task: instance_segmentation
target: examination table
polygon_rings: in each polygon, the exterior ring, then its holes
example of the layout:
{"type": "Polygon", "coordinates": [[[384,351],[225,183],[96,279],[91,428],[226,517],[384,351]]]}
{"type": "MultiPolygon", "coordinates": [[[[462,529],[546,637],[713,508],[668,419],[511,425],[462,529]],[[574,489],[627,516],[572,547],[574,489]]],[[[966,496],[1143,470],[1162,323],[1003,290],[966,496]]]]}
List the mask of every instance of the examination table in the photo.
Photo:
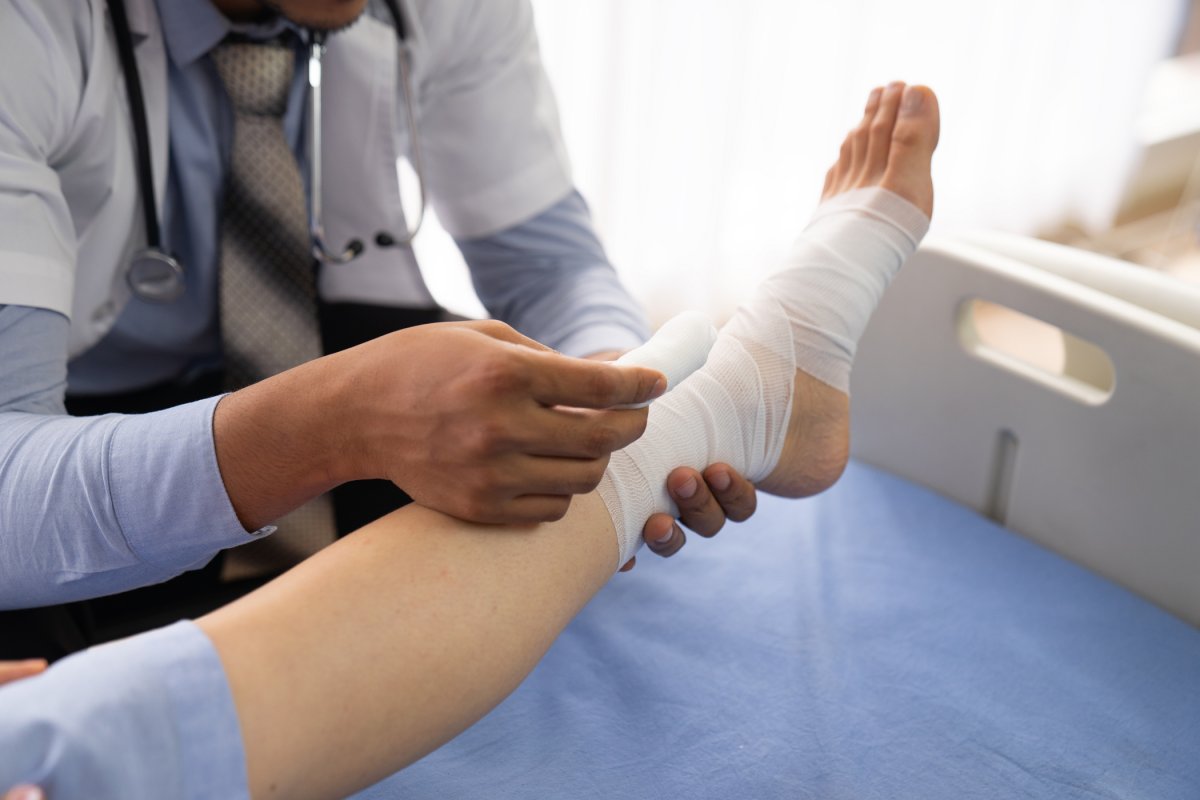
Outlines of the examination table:
{"type": "Polygon", "coordinates": [[[763,496],[753,521],[692,544],[670,562],[644,556],[633,573],[617,576],[575,620],[524,684],[480,723],[423,760],[361,794],[369,798],[1200,798],[1200,630],[1200,408],[1200,292],[1101,258],[1027,240],[983,236],[926,244],[900,275],[863,340],[853,381],[854,459],[837,487],[801,502],[763,496]],[[974,299],[992,301],[1064,328],[1065,367],[1058,373],[1039,369],[982,341],[973,321],[974,299]]]}

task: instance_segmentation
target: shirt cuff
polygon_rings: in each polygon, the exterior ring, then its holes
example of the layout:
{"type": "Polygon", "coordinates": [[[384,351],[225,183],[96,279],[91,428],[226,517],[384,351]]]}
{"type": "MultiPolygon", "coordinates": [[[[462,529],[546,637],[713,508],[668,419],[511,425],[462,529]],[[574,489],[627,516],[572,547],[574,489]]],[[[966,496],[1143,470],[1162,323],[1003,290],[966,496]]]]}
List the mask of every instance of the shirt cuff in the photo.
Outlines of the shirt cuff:
{"type": "Polygon", "coordinates": [[[606,351],[615,351],[624,352],[640,346],[645,342],[644,335],[640,332],[618,324],[592,324],[578,331],[570,333],[556,343],[558,350],[567,355],[583,357],[606,351]]]}
{"type": "Polygon", "coordinates": [[[223,549],[247,543],[251,537],[272,532],[273,526],[249,534],[241,525],[226,490],[217,463],[213,433],[213,415],[220,397],[214,397],[158,412],[123,417],[115,429],[108,454],[110,492],[116,517],[130,549],[146,563],[185,569],[223,549]]]}
{"type": "Polygon", "coordinates": [[[192,622],[181,622],[166,628],[96,647],[59,661],[43,674],[0,688],[0,783],[6,787],[22,782],[44,787],[50,797],[191,798],[249,798],[248,779],[238,714],[220,658],[207,636],[192,622]]]}

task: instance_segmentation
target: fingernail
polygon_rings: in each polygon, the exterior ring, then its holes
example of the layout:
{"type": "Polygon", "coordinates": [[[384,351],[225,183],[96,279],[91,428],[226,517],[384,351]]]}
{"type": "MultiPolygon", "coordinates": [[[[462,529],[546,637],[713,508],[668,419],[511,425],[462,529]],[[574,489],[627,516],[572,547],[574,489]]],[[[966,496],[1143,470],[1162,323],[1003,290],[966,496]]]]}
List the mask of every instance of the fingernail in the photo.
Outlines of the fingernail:
{"type": "Polygon", "coordinates": [[[918,90],[914,87],[909,86],[905,88],[901,103],[901,112],[907,114],[913,114],[919,112],[923,105],[924,99],[923,93],[918,90]]]}
{"type": "Polygon", "coordinates": [[[656,380],[648,399],[655,399],[663,395],[667,391],[668,385],[665,378],[660,378],[656,380]]]}
{"type": "Polygon", "coordinates": [[[877,104],[881,98],[882,94],[883,88],[877,87],[870,92],[867,103],[867,108],[877,104]]]}
{"type": "Polygon", "coordinates": [[[689,477],[687,481],[678,488],[675,493],[677,497],[686,500],[694,496],[698,488],[697,481],[693,478],[689,477]]]}
{"type": "Polygon", "coordinates": [[[14,788],[7,796],[8,800],[44,800],[44,796],[38,787],[26,786],[14,788]]]}
{"type": "Polygon", "coordinates": [[[732,479],[728,472],[722,471],[718,471],[708,480],[712,488],[719,492],[723,492],[729,489],[732,483],[732,479]]]}
{"type": "Polygon", "coordinates": [[[655,539],[653,543],[660,545],[668,544],[674,536],[675,530],[673,525],[663,537],[655,539]]]}

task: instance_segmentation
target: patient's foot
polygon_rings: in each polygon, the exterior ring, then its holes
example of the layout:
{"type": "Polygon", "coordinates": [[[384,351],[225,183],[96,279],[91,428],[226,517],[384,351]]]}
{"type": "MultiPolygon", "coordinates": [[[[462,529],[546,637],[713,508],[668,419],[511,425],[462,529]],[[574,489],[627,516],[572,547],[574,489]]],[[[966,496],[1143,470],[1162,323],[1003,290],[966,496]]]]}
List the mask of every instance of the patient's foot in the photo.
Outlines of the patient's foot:
{"type": "MultiPolygon", "coordinates": [[[[925,86],[907,86],[897,82],[874,90],[869,97],[861,122],[844,140],[837,162],[828,171],[821,199],[832,202],[857,190],[877,187],[888,190],[917,207],[928,218],[933,210],[931,159],[939,137],[939,110],[935,94],[925,86]]],[[[790,496],[807,496],[828,489],[841,476],[849,456],[849,408],[848,387],[823,374],[819,380],[799,362],[793,388],[794,396],[785,443],[776,468],[757,485],[768,492],[790,496]]],[[[844,375],[848,382],[849,361],[844,375]]]]}
{"type": "Polygon", "coordinates": [[[933,205],[933,187],[930,171],[931,159],[939,137],[939,117],[936,97],[928,87],[894,83],[885,88],[876,88],[869,97],[862,120],[843,142],[838,161],[828,170],[822,200],[854,189],[878,186],[896,193],[931,216],[933,205]]]}
{"type": "Polygon", "coordinates": [[[641,543],[640,528],[651,513],[674,510],[664,487],[667,473],[680,464],[697,468],[724,461],[769,492],[801,497],[827,489],[841,475],[848,457],[849,375],[857,342],[890,279],[925,234],[933,198],[929,167],[938,134],[937,102],[929,89],[895,84],[872,93],[862,122],[847,138],[837,162],[827,176],[822,204],[794,248],[784,268],[764,281],[721,332],[705,366],[652,406],[646,434],[631,446],[613,455],[599,490],[617,528],[623,565],[641,543]]]}

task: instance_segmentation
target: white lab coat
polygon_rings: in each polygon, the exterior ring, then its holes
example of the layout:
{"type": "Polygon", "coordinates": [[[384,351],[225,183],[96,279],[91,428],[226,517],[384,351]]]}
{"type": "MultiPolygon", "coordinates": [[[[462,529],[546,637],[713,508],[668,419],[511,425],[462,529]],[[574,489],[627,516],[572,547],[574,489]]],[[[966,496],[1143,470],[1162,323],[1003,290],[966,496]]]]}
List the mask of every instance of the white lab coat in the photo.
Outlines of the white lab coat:
{"type": "MultiPolygon", "coordinates": [[[[129,296],[125,275],[130,255],[146,243],[135,170],[132,124],[111,26],[103,0],[0,0],[0,303],[49,308],[71,316],[70,353],[76,356],[107,333],[129,296]]],[[[572,183],[553,98],[540,63],[528,0],[405,0],[401,3],[409,23],[413,87],[428,189],[442,224],[455,236],[482,236],[520,222],[566,195],[572,183]]],[[[369,242],[377,231],[403,231],[405,223],[394,164],[408,149],[394,30],[382,21],[366,19],[331,38],[324,65],[324,222],[327,239],[334,248],[355,237],[369,242]]],[[[353,265],[322,271],[319,290],[324,299],[414,306],[433,304],[408,248],[368,249],[353,265]]],[[[167,179],[167,56],[154,0],[126,0],[146,102],[159,218],[167,179]]]]}

